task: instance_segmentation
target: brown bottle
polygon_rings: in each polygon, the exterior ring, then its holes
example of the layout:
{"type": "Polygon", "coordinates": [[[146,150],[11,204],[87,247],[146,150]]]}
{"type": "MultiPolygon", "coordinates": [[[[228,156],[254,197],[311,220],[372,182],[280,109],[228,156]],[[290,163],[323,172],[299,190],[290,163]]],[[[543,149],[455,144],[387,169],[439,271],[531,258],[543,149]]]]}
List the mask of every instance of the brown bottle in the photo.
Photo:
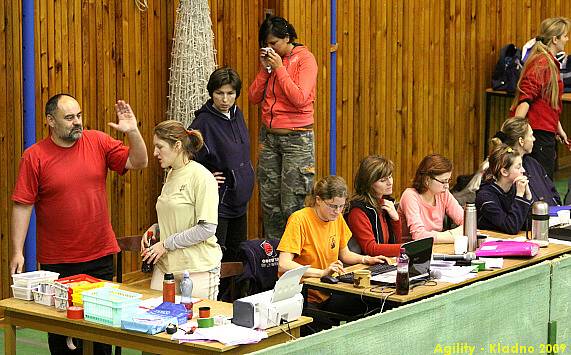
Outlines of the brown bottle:
{"type": "MultiPolygon", "coordinates": [[[[142,266],[141,268],[142,272],[149,273],[153,271],[153,263],[145,261],[142,262],[142,266]]],[[[147,234],[147,239],[149,243],[149,246],[151,246],[157,242],[157,238],[154,235],[153,231],[148,231],[147,234]]]]}
{"type": "Polygon", "coordinates": [[[409,278],[409,258],[405,252],[405,248],[400,248],[400,254],[397,260],[397,264],[396,287],[396,295],[407,295],[409,292],[409,284],[410,286],[409,278]]]}
{"type": "Polygon", "coordinates": [[[164,275],[163,286],[163,302],[168,302],[175,303],[175,296],[176,292],[175,285],[175,279],[173,274],[171,273],[167,273],[164,275]]]}

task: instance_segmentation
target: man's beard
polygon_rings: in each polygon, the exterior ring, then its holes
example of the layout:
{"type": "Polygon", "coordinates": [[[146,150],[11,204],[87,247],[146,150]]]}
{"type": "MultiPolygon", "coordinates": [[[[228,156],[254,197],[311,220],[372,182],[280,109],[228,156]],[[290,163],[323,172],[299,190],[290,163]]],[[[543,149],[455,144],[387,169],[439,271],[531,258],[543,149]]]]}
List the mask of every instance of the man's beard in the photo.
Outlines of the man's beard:
{"type": "Polygon", "coordinates": [[[70,131],[68,135],[61,137],[63,140],[70,142],[74,142],[80,139],[82,135],[82,130],[83,130],[82,126],[72,128],[70,131]]]}

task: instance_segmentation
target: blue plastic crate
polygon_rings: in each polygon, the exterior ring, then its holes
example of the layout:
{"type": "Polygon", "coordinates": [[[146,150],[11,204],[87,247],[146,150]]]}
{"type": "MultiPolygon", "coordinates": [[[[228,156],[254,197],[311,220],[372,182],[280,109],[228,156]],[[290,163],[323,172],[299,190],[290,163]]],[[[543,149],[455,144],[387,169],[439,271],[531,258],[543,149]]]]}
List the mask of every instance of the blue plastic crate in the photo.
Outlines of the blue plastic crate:
{"type": "Polygon", "coordinates": [[[84,319],[89,321],[110,326],[117,327],[121,327],[121,319],[130,317],[136,312],[143,294],[141,294],[122,290],[108,287],[104,287],[83,292],[84,319]]]}

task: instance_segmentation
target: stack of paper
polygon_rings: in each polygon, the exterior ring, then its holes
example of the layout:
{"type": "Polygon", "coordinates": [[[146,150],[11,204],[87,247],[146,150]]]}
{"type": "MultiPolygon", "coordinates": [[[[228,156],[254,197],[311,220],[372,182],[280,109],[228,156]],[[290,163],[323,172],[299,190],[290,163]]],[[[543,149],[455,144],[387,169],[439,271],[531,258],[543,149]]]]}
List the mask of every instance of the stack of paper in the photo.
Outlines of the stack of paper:
{"type": "Polygon", "coordinates": [[[455,261],[432,261],[431,266],[431,273],[436,270],[440,272],[440,276],[436,280],[445,282],[454,283],[459,283],[468,279],[472,278],[476,276],[476,274],[471,272],[474,270],[474,266],[455,266],[455,261]]]}
{"type": "Polygon", "coordinates": [[[187,330],[192,328],[192,326],[196,326],[196,322],[191,322],[181,326],[171,339],[181,342],[186,342],[204,340],[218,341],[226,345],[235,345],[256,343],[268,337],[267,333],[264,331],[260,331],[232,324],[217,326],[210,328],[197,328],[193,334],[186,334],[187,330]]]}

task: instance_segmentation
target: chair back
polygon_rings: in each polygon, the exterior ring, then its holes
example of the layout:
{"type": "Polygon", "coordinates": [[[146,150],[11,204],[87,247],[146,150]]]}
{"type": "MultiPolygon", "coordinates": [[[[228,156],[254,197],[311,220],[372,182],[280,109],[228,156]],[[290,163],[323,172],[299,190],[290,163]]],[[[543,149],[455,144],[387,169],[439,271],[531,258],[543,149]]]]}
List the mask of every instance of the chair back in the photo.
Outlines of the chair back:
{"type": "Polygon", "coordinates": [[[240,244],[239,257],[242,261],[244,266],[243,274],[238,278],[237,282],[240,286],[240,296],[246,296],[269,290],[273,288],[277,279],[278,269],[278,259],[277,247],[280,241],[276,239],[255,239],[245,241],[240,244]]]}

